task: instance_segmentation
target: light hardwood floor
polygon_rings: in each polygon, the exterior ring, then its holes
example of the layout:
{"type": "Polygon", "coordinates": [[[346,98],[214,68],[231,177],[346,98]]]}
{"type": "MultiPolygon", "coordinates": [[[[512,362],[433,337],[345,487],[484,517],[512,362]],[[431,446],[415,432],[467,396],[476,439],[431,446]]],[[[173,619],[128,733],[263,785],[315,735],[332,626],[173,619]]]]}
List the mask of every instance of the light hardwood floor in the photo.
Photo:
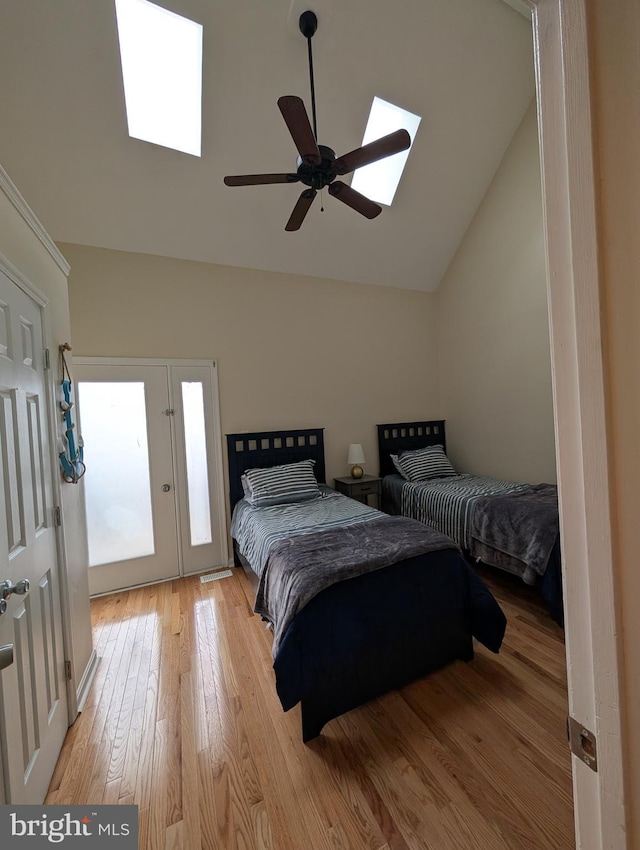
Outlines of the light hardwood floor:
{"type": "Polygon", "coordinates": [[[271,637],[250,607],[251,588],[241,569],[231,577],[205,584],[193,577],[92,600],[95,647],[101,660],[88,702],[67,736],[46,803],[135,803],[140,807],[140,849],[301,850],[494,850],[509,848],[565,850],[574,847],[570,760],[565,731],[567,700],[562,632],[538,604],[530,604],[527,589],[508,580],[489,581],[509,620],[505,643],[498,657],[479,647],[472,663],[459,663],[330,721],[320,737],[306,746],[301,743],[299,709],[283,713],[275,692],[270,653],[271,637]]]}

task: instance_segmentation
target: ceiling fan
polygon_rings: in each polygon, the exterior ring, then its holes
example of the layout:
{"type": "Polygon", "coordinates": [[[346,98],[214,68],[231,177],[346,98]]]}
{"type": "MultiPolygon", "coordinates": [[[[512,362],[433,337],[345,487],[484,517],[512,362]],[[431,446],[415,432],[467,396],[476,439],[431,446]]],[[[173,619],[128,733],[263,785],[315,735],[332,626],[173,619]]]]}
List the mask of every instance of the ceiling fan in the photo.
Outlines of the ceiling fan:
{"type": "Polygon", "coordinates": [[[312,128],[302,99],[292,95],[281,96],[278,100],[279,108],[298,151],[297,171],[288,173],[272,173],[226,176],[223,182],[228,186],[241,186],[300,182],[309,187],[302,191],[285,227],[285,231],[294,231],[299,229],[319,190],[328,187],[329,194],[369,219],[375,218],[382,210],[381,206],[336,178],[356,169],[407,149],[412,144],[408,130],[401,129],[339,157],[327,146],[318,144],[312,50],[311,40],[317,29],[317,16],[311,11],[306,11],[299,17],[299,29],[308,42],[309,67],[313,124],[312,128]]]}

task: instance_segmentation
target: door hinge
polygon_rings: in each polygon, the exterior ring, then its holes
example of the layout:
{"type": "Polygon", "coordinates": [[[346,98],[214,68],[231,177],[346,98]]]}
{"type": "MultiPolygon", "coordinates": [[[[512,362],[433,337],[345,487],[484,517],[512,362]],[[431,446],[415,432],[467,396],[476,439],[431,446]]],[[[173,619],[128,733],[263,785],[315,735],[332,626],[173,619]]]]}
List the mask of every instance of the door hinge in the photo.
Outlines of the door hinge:
{"type": "Polygon", "coordinates": [[[50,354],[49,349],[44,349],[43,351],[43,355],[44,369],[46,370],[50,370],[50,354]]]}
{"type": "Polygon", "coordinates": [[[570,746],[571,752],[595,772],[597,772],[597,751],[595,735],[582,724],[569,715],[567,721],[567,734],[570,746]]]}
{"type": "Polygon", "coordinates": [[[54,512],[54,525],[58,527],[60,527],[62,523],[61,516],[61,510],[59,506],[55,506],[53,510],[54,512]]]}
{"type": "Polygon", "coordinates": [[[65,672],[65,676],[68,681],[71,681],[72,677],[71,661],[69,660],[65,660],[64,664],[65,672]]]}

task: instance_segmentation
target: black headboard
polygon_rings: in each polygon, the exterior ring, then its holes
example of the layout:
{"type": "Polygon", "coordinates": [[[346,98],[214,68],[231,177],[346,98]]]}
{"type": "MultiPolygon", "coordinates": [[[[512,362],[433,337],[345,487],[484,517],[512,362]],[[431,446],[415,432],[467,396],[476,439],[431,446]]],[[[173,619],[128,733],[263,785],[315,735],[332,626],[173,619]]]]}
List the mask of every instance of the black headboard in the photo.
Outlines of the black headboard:
{"type": "Polygon", "coordinates": [[[408,422],[377,425],[380,476],[383,477],[397,472],[390,457],[391,454],[398,454],[403,451],[412,450],[434,445],[442,445],[446,452],[445,420],[432,420],[430,421],[408,422]]]}
{"type": "Polygon", "coordinates": [[[302,430],[285,430],[262,432],[246,432],[227,435],[230,499],[231,511],[244,494],[241,479],[242,474],[249,468],[263,468],[296,462],[307,459],[315,460],[314,474],[319,483],[325,483],[325,469],[323,429],[306,429],[302,430]]]}

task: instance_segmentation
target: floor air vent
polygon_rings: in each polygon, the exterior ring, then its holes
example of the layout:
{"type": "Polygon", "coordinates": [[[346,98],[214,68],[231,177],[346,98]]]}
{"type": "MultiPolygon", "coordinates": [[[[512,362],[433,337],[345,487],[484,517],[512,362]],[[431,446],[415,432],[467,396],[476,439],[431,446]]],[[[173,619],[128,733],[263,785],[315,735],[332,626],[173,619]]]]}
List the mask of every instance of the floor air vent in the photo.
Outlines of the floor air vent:
{"type": "Polygon", "coordinates": [[[205,575],[200,576],[201,583],[206,583],[234,575],[230,569],[225,569],[216,572],[205,575]]]}

